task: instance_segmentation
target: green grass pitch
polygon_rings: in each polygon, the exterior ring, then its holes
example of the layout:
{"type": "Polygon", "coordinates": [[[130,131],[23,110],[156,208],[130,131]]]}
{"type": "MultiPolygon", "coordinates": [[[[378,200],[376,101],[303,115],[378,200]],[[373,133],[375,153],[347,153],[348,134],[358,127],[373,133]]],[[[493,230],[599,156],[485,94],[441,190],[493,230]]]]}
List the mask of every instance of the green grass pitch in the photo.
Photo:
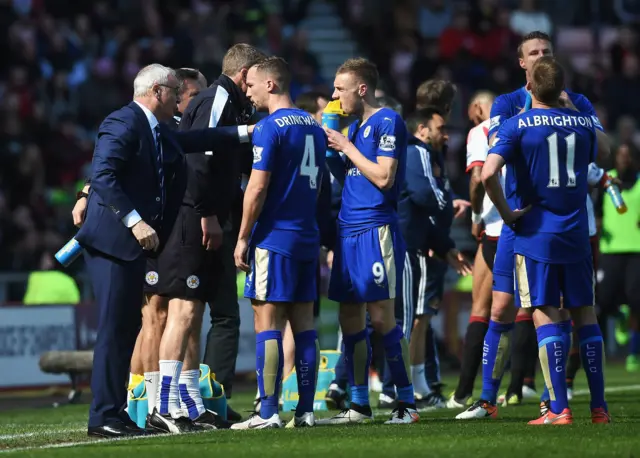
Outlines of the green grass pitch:
{"type": "MultiPolygon", "coordinates": [[[[376,424],[335,427],[317,427],[312,429],[245,431],[219,431],[177,436],[161,436],[132,440],[97,440],[86,437],[87,405],[66,406],[55,409],[10,410],[0,413],[0,456],[95,457],[151,457],[179,456],[252,457],[264,458],[275,457],[381,457],[390,458],[399,456],[460,457],[474,458],[506,456],[514,458],[537,457],[546,455],[576,457],[640,457],[640,377],[636,374],[628,374],[619,366],[609,366],[607,373],[607,398],[613,421],[611,425],[594,425],[590,424],[588,399],[584,374],[580,373],[576,385],[577,395],[571,403],[575,420],[574,425],[561,427],[548,426],[528,427],[525,422],[537,416],[537,402],[530,401],[521,406],[500,408],[498,420],[464,422],[453,420],[457,411],[447,410],[422,414],[420,423],[412,425],[386,426],[381,423],[388,418],[388,412],[376,412],[376,424]]],[[[250,410],[253,393],[235,395],[231,404],[238,410],[250,410]]],[[[445,381],[450,389],[456,381],[448,376],[445,381]]],[[[284,413],[283,418],[289,419],[292,413],[284,413]]],[[[373,406],[377,400],[372,393],[373,406]]]]}

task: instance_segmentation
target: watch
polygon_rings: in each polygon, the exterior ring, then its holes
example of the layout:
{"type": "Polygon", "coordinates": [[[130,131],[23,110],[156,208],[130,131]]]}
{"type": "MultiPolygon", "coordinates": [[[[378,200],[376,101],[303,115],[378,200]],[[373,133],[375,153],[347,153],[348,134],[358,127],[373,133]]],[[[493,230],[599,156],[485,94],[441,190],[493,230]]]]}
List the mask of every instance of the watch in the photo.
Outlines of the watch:
{"type": "Polygon", "coordinates": [[[76,195],[76,199],[79,200],[82,198],[88,198],[88,193],[87,193],[82,190],[79,190],[76,195]]]}

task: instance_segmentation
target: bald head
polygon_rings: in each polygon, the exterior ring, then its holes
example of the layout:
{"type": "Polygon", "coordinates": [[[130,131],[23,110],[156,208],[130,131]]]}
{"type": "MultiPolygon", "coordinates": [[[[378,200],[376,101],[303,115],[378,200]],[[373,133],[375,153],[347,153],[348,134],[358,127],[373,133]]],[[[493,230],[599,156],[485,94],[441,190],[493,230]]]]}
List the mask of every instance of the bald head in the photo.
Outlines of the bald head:
{"type": "Polygon", "coordinates": [[[492,105],[496,95],[489,91],[478,91],[472,97],[468,109],[468,115],[470,120],[476,125],[481,123],[489,118],[492,105]]]}

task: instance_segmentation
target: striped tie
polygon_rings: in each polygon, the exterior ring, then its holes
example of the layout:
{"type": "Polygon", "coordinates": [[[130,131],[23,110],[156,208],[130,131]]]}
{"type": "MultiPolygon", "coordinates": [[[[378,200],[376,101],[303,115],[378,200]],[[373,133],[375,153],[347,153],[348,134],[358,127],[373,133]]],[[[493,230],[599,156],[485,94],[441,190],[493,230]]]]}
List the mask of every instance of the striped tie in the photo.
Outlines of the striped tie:
{"type": "Polygon", "coordinates": [[[162,210],[164,213],[165,198],[164,175],[162,155],[161,139],[160,134],[160,127],[158,124],[154,129],[155,144],[156,150],[156,162],[158,169],[158,174],[160,182],[161,194],[161,202],[162,210]]]}

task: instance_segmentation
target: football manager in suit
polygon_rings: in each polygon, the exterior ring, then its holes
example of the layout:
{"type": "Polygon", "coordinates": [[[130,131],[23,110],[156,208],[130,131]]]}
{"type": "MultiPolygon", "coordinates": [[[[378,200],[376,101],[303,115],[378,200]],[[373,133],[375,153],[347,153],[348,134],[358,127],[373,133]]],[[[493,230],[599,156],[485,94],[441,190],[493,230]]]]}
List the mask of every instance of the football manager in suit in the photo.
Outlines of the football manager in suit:
{"type": "Polygon", "coordinates": [[[126,413],[126,385],[130,360],[141,323],[141,302],[147,255],[154,256],[170,232],[184,194],[186,175],[184,153],[223,150],[249,140],[250,127],[242,126],[176,132],[164,123],[172,120],[177,102],[179,86],[174,70],[158,64],[152,64],[142,69],[133,81],[134,97],[132,102],[107,116],[99,128],[93,158],[91,183],[85,221],[75,238],[83,248],[88,273],[93,286],[96,303],[99,308],[99,327],[94,353],[91,387],[93,394],[89,415],[88,434],[92,436],[115,437],[146,435],[146,431],[135,426],[126,413]]]}

